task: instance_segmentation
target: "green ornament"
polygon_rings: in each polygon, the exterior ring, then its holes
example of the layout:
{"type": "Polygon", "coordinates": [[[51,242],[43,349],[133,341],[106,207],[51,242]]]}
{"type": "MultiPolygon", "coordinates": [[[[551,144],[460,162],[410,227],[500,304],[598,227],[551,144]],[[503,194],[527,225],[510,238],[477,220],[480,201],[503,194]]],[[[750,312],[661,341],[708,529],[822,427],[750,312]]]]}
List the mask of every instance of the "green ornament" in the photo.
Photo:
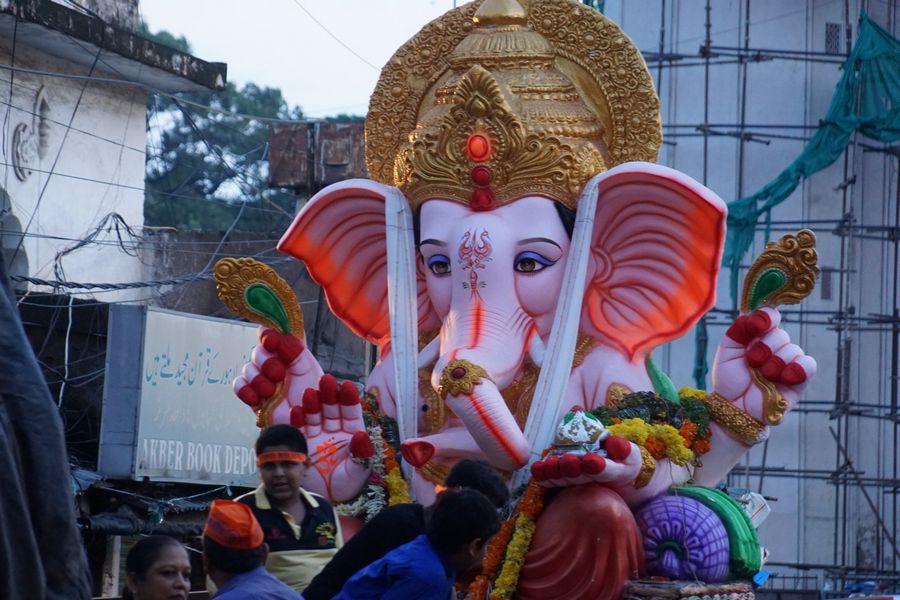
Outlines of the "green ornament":
{"type": "Polygon", "coordinates": [[[245,289],[244,294],[246,302],[252,311],[263,317],[275,322],[278,326],[282,333],[291,333],[290,321],[284,306],[276,293],[267,285],[263,283],[253,283],[245,289]]]}
{"type": "Polygon", "coordinates": [[[764,271],[753,283],[750,294],[749,301],[749,311],[754,310],[764,303],[766,299],[773,295],[785,286],[788,282],[788,278],[785,272],[777,268],[771,268],[764,271]]]}

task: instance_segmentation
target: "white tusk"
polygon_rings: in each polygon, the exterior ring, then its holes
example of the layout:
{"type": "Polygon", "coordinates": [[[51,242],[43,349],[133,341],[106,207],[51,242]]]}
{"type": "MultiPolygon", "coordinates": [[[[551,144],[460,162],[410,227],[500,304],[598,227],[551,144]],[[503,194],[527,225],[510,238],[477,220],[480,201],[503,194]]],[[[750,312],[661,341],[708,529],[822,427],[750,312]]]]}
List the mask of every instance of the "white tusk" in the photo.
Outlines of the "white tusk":
{"type": "Polygon", "coordinates": [[[439,356],[440,340],[440,335],[437,335],[434,339],[425,346],[420,352],[417,358],[417,368],[421,369],[429,366],[436,362],[439,356]]]}
{"type": "Polygon", "coordinates": [[[546,350],[546,346],[539,335],[535,335],[530,344],[528,349],[530,358],[534,362],[536,366],[541,367],[544,360],[546,350]]]}

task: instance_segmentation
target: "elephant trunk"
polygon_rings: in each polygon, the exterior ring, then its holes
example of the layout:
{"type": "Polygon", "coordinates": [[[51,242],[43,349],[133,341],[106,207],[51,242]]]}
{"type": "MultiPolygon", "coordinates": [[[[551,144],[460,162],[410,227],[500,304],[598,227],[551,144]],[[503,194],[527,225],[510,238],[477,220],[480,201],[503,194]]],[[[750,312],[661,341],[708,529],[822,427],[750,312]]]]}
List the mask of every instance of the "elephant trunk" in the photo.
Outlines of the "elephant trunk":
{"type": "Polygon", "coordinates": [[[432,382],[439,393],[444,396],[449,407],[462,421],[490,462],[500,469],[516,469],[528,463],[529,445],[500,391],[512,382],[520,368],[537,333],[534,323],[517,305],[506,310],[489,305],[476,295],[464,310],[451,314],[441,332],[441,354],[432,376],[432,382]]]}
{"type": "Polygon", "coordinates": [[[445,395],[447,404],[462,421],[490,462],[499,469],[514,470],[527,464],[530,450],[529,444],[496,385],[482,367],[463,359],[456,359],[448,362],[441,376],[440,392],[445,395]]]}

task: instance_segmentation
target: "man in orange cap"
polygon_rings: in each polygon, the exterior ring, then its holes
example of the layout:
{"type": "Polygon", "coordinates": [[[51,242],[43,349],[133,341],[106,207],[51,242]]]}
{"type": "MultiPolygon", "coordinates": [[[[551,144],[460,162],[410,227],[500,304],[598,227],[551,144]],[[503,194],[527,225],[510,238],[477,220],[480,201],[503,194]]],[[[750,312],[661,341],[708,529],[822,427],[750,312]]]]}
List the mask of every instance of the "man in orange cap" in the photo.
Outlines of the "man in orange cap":
{"type": "Polygon", "coordinates": [[[214,500],[211,506],[203,534],[204,566],[208,576],[217,588],[215,600],[303,600],[299,594],[267,572],[263,565],[268,554],[268,547],[264,542],[263,532],[250,507],[238,502],[226,500],[214,500]]]}

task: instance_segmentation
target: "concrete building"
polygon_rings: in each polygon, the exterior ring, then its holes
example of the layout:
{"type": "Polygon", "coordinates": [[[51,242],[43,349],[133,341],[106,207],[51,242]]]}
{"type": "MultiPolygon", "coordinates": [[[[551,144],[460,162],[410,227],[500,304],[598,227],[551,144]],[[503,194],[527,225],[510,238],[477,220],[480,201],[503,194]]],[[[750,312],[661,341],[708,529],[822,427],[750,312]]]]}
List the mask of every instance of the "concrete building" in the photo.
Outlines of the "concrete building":
{"type": "MultiPolygon", "coordinates": [[[[897,385],[897,329],[898,150],[857,135],[841,159],[803,182],[771,215],[771,239],[806,226],[816,231],[822,272],[817,290],[800,307],[784,310],[789,335],[818,360],[819,373],[800,404],[772,434],[769,445],[754,448],[728,481],[773,497],[773,513],[760,529],[761,540],[770,551],[771,588],[845,592],[866,581],[897,584],[898,550],[891,539],[897,535],[897,385]],[[829,429],[839,435],[841,449],[829,429]]],[[[896,2],[821,0],[640,1],[607,0],[605,10],[643,50],[660,92],[665,141],[658,160],[704,182],[727,201],[753,194],[796,158],[827,112],[850,43],[855,42],[861,9],[895,37],[900,33],[900,8],[896,2]],[[702,51],[709,39],[709,67],[702,51]]],[[[693,385],[696,336],[691,334],[658,352],[657,358],[678,385],[693,385]]],[[[733,317],[727,272],[723,269],[716,310],[709,315],[707,362],[712,366],[715,347],[733,317]]],[[[743,262],[745,267],[764,249],[765,225],[760,222],[753,246],[743,262]]]]}
{"type": "MultiPolygon", "coordinates": [[[[145,106],[149,88],[165,92],[223,90],[226,71],[224,63],[209,63],[138,36],[135,31],[138,26],[138,1],[91,0],[83,4],[45,0],[13,0],[0,3],[0,112],[2,116],[2,162],[0,166],[0,243],[11,274],[53,281],[62,277],[75,282],[129,282],[143,279],[143,265],[132,253],[121,252],[119,238],[131,243],[129,229],[139,234],[143,226],[146,133],[145,106]],[[92,233],[102,222],[104,226],[91,245],[66,253],[77,241],[92,233]]],[[[147,293],[139,290],[100,294],[103,300],[131,299],[147,293]]],[[[46,291],[53,288],[31,284],[31,290],[46,291]]]]}

